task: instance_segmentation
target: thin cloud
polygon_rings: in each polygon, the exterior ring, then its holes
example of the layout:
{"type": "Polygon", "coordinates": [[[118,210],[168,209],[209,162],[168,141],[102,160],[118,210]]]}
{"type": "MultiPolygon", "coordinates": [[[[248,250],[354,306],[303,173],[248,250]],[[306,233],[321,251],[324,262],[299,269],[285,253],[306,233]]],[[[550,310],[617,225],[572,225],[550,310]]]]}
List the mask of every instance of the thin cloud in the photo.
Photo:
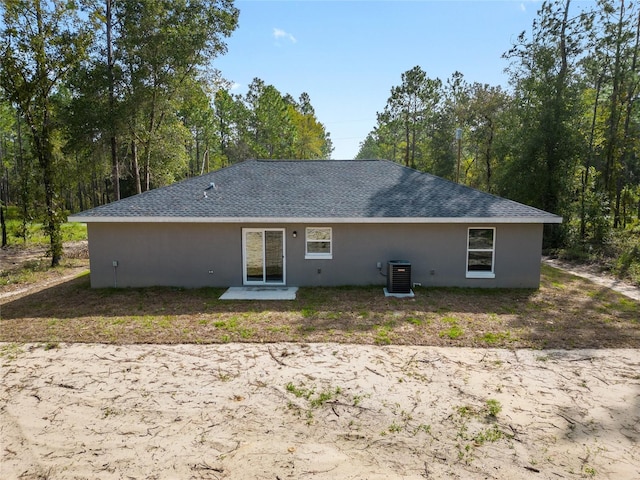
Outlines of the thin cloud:
{"type": "Polygon", "coordinates": [[[273,31],[273,35],[276,40],[285,39],[287,39],[293,43],[297,43],[297,39],[290,33],[278,28],[274,28],[273,31]]]}
{"type": "Polygon", "coordinates": [[[525,13],[528,11],[528,4],[531,5],[535,5],[536,4],[541,5],[539,4],[543,3],[538,0],[525,0],[520,2],[519,6],[520,10],[521,11],[525,13]]]}

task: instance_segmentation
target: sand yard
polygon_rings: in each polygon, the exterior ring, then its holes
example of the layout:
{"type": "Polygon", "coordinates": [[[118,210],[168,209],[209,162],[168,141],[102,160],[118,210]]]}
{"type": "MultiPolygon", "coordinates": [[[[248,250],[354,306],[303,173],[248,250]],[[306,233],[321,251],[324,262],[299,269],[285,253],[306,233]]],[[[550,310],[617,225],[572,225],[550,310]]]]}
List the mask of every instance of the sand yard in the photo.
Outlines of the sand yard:
{"type": "Polygon", "coordinates": [[[635,349],[561,350],[523,350],[321,344],[231,344],[217,345],[135,345],[61,344],[49,349],[43,344],[2,344],[0,428],[0,479],[200,479],[425,479],[455,478],[466,479],[563,478],[640,479],[640,351],[635,349]]]}

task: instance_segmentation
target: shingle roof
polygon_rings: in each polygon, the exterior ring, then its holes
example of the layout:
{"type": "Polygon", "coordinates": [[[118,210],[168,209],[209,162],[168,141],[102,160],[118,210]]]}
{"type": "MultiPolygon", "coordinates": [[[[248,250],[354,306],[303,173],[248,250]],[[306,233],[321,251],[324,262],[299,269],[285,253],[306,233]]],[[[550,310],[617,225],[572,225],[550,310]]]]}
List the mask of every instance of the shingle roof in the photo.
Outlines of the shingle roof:
{"type": "Polygon", "coordinates": [[[299,219],[348,221],[441,221],[484,220],[544,223],[560,223],[561,217],[509,200],[492,195],[384,160],[342,161],[292,161],[249,160],[226,168],[127,198],[70,216],[71,221],[93,222],[140,221],[254,221],[263,220],[292,221],[299,219]]]}

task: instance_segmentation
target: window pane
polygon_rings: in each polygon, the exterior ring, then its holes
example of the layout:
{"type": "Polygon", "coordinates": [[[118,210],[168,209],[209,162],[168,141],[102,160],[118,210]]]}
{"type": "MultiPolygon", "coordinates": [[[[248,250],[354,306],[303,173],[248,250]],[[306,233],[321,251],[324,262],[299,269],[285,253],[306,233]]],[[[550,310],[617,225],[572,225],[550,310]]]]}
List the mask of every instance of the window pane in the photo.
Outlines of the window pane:
{"type": "Polygon", "coordinates": [[[492,252],[469,252],[468,263],[468,271],[492,271],[492,252]]]}
{"type": "Polygon", "coordinates": [[[493,249],[493,229],[469,229],[469,249],[493,249]]]}
{"type": "Polygon", "coordinates": [[[327,240],[327,241],[331,240],[331,228],[307,228],[307,239],[310,240],[327,240]]]}
{"type": "Polygon", "coordinates": [[[330,246],[330,242],[308,242],[307,247],[307,253],[312,254],[330,254],[331,252],[330,246]]]}

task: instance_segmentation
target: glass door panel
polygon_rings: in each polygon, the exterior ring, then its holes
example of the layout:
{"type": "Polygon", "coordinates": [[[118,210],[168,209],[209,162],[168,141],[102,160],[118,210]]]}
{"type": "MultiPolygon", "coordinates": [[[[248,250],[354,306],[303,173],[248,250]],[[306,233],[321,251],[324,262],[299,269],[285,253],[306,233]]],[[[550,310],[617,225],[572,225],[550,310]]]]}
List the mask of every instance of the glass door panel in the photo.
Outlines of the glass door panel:
{"type": "Polygon", "coordinates": [[[283,253],[283,231],[266,230],[265,233],[265,256],[264,260],[265,268],[265,281],[268,283],[283,283],[284,275],[283,262],[284,258],[283,253]]]}
{"type": "Polygon", "coordinates": [[[264,282],[264,266],[263,243],[263,231],[249,231],[245,233],[245,260],[246,282],[264,282]]]}

